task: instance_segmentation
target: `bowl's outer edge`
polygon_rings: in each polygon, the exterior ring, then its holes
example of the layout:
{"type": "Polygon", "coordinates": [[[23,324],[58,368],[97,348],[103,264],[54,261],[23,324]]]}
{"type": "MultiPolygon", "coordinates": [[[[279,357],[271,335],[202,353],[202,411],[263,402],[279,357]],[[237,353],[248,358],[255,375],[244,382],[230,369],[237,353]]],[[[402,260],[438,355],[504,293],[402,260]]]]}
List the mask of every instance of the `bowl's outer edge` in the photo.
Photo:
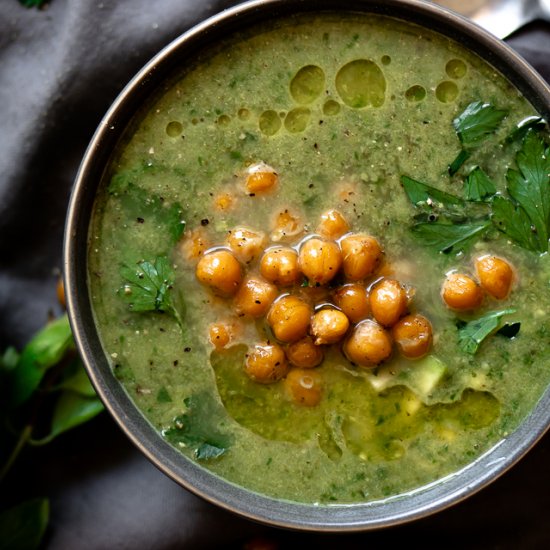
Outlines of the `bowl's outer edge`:
{"type": "Polygon", "coordinates": [[[64,240],[64,273],[68,312],[76,342],[94,386],[109,411],[133,443],[162,471],[184,487],[212,503],[255,521],[281,527],[310,531],[349,532],[386,527],[424,517],[458,502],[478,491],[503,473],[523,456],[544,434],[550,422],[550,389],[545,393],[535,410],[514,433],[465,469],[427,487],[387,501],[353,505],[315,506],[277,500],[253,493],[219,478],[185,457],[162,439],[154,428],[137,410],[123,388],[113,375],[96,331],[87,285],[88,230],[94,197],[105,166],[116,143],[121,136],[137,105],[154,90],[155,86],[174,70],[178,60],[206,46],[219,37],[260,20],[301,12],[328,10],[347,10],[388,15],[429,26],[469,47],[507,76],[547,119],[550,114],[550,87],[529,65],[504,43],[468,20],[439,6],[415,0],[253,0],[224,11],[186,32],[155,56],[130,82],[115,101],[100,124],[86,152],[78,172],[69,205],[64,240]]]}

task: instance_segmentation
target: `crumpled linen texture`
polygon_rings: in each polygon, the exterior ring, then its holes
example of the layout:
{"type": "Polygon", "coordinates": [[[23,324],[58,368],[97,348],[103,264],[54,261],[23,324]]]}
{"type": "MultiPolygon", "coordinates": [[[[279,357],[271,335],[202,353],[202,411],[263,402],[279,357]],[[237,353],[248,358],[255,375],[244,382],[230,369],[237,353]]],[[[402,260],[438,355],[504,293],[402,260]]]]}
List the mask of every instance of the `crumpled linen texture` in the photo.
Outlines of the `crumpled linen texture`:
{"type": "MultiPolygon", "coordinates": [[[[60,269],[64,219],[71,187],[86,146],[107,108],[128,81],[157,51],[192,25],[237,2],[217,0],[52,0],[46,9],[24,9],[17,0],[3,0],[0,12],[0,350],[11,344],[21,348],[34,332],[43,326],[51,314],[60,314],[54,290],[60,269]]],[[[131,445],[106,412],[90,424],[63,436],[54,444],[25,455],[12,478],[25,471],[25,488],[12,483],[0,498],[0,503],[43,494],[51,497],[52,515],[44,547],[54,550],[212,548],[243,548],[245,543],[257,537],[276,542],[281,549],[314,545],[324,549],[342,545],[351,548],[421,542],[424,548],[541,548],[550,546],[550,530],[545,512],[550,509],[550,442],[547,436],[508,474],[477,495],[451,509],[412,524],[378,532],[344,536],[293,533],[260,526],[218,508],[189,493],[157,470],[131,445]]],[[[534,23],[507,41],[550,81],[550,26],[534,23]]]]}

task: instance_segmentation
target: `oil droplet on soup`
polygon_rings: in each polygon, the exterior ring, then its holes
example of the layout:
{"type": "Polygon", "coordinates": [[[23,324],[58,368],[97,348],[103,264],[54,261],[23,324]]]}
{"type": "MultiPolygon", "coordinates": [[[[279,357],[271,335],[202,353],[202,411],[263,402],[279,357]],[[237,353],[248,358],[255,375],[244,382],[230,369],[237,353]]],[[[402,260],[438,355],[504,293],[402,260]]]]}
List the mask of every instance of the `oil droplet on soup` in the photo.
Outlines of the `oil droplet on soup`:
{"type": "Polygon", "coordinates": [[[284,125],[287,130],[292,133],[296,133],[303,132],[307,127],[310,117],[310,111],[308,108],[300,107],[292,110],[287,114],[284,121],[284,125]]]}
{"type": "Polygon", "coordinates": [[[273,110],[268,110],[263,112],[260,116],[259,123],[259,127],[262,133],[268,136],[271,136],[277,133],[281,127],[282,124],[279,115],[273,110]]]}
{"type": "Polygon", "coordinates": [[[309,65],[300,69],[290,82],[290,92],[293,98],[297,103],[304,104],[308,104],[314,101],[324,90],[325,78],[324,71],[319,67],[315,65],[309,65]]]}
{"type": "Polygon", "coordinates": [[[386,80],[382,71],[376,63],[367,59],[358,59],[343,66],[337,73],[335,82],[337,91],[344,103],[350,107],[360,109],[368,106],[379,107],[383,105],[385,99],[386,85],[386,80]]]}

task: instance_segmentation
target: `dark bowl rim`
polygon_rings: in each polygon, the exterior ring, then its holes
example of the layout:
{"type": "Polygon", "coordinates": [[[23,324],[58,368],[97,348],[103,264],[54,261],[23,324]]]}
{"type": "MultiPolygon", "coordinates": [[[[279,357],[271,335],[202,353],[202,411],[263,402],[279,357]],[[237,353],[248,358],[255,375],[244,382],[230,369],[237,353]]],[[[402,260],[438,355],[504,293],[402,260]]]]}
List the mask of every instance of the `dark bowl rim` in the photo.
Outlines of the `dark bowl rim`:
{"type": "Polygon", "coordinates": [[[465,468],[427,486],[383,501],[349,505],[310,505],[280,500],[260,495],[221,479],[184,456],[166,442],[136,408],[113,374],[96,332],[87,285],[88,228],[95,192],[113,146],[121,136],[135,109],[174,69],[174,63],[190,52],[207,46],[209,42],[254,22],[299,12],[328,11],[350,11],[381,14],[423,25],[435,26],[437,31],[465,45],[507,76],[545,118],[550,115],[550,88],[531,66],[503,42],[467,19],[440,6],[419,0],[253,0],[232,7],[198,24],[170,43],[140,70],[119,95],[102,120],[83,157],[70,199],[64,237],[63,262],[68,315],[77,345],[95,389],[110,413],[128,437],[155,466],[182,486],[208,501],[248,519],[268,525],[306,531],[343,532],[363,531],[396,525],[431,515],[465,499],[495,480],[519,460],[545,433],[550,423],[550,387],[544,394],[535,408],[515,431],[465,468]]]}

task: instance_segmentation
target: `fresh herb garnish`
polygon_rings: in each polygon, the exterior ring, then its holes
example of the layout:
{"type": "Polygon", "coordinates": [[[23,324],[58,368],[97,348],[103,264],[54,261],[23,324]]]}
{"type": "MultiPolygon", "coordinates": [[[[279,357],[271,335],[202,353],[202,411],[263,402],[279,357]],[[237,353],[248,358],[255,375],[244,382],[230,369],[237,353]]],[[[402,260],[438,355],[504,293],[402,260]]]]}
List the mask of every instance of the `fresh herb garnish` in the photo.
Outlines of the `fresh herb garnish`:
{"type": "Polygon", "coordinates": [[[550,150],[541,137],[536,134],[533,130],[529,130],[525,136],[520,150],[516,156],[516,163],[519,170],[509,169],[507,173],[507,191],[510,198],[498,197],[493,201],[493,213],[492,217],[496,227],[521,246],[535,252],[545,253],[548,249],[548,242],[550,234],[550,150]]]}
{"type": "MultiPolygon", "coordinates": [[[[543,253],[547,251],[550,234],[550,149],[543,138],[535,130],[547,125],[540,117],[529,117],[518,124],[513,135],[515,139],[524,134],[522,145],[516,156],[517,169],[508,168],[506,194],[498,193],[496,185],[478,165],[469,173],[464,182],[464,199],[440,190],[406,176],[401,176],[403,187],[410,201],[419,211],[414,217],[415,223],[411,229],[425,244],[443,252],[465,247],[473,237],[480,236],[490,227],[489,219],[494,226],[521,247],[536,252],[543,253]]],[[[453,123],[463,145],[474,146],[495,130],[507,113],[486,103],[473,102],[453,123]]],[[[452,172],[456,172],[467,155],[464,148],[463,154],[455,159],[452,172]]]]}
{"type": "Polygon", "coordinates": [[[421,223],[415,224],[412,228],[413,234],[421,240],[426,245],[434,248],[443,253],[448,253],[454,250],[463,248],[475,237],[481,234],[489,228],[491,224],[489,221],[480,221],[482,222],[463,224],[455,224],[431,222],[421,223]]]}
{"type": "Polygon", "coordinates": [[[203,393],[185,399],[186,412],[175,418],[172,426],[163,432],[164,437],[174,445],[188,447],[194,450],[195,457],[199,460],[210,460],[218,458],[226,453],[232,442],[230,436],[220,431],[218,427],[219,406],[213,397],[207,393],[203,393]]]}
{"type": "Polygon", "coordinates": [[[547,125],[546,121],[542,117],[533,115],[526,118],[519,122],[514,129],[509,135],[506,139],[506,143],[509,143],[523,139],[526,134],[530,129],[537,130],[541,130],[545,129],[547,125]]]}
{"type": "Polygon", "coordinates": [[[135,312],[161,312],[176,313],[170,294],[173,287],[173,272],[167,257],[158,257],[153,261],[141,261],[133,268],[126,266],[121,267],[121,274],[125,282],[123,286],[119,291],[119,295],[129,304],[129,308],[135,312]]]}
{"type": "Polygon", "coordinates": [[[478,165],[470,173],[466,179],[465,184],[465,200],[477,202],[484,201],[496,193],[496,188],[493,182],[478,165]]]}
{"type": "Polygon", "coordinates": [[[451,163],[448,167],[448,172],[450,176],[455,175],[464,163],[470,156],[470,152],[464,149],[461,149],[457,156],[451,163]]]}
{"type": "Polygon", "coordinates": [[[143,177],[139,171],[130,171],[117,174],[112,178],[108,188],[109,193],[117,198],[128,217],[134,219],[141,224],[151,224],[165,228],[163,232],[170,238],[167,244],[167,251],[180,238],[185,229],[186,223],[183,217],[183,209],[178,202],[169,202],[163,197],[147,192],[133,181],[143,177]]]}
{"type": "Polygon", "coordinates": [[[429,205],[437,203],[445,207],[451,207],[462,205],[463,201],[460,198],[413,179],[407,176],[403,175],[401,179],[404,189],[409,199],[413,205],[418,206],[422,204],[427,204],[429,205]]]}
{"type": "Polygon", "coordinates": [[[464,248],[472,238],[482,233],[491,226],[490,222],[486,219],[470,222],[466,221],[470,217],[464,209],[466,204],[463,199],[430,186],[406,176],[402,176],[401,180],[406,193],[412,204],[421,210],[428,208],[431,214],[426,216],[424,212],[414,218],[423,220],[413,225],[411,229],[414,235],[426,245],[434,248],[441,252],[447,253],[454,249],[464,248]],[[443,218],[438,221],[439,217],[443,218]]]}
{"type": "Polygon", "coordinates": [[[500,110],[488,103],[477,101],[468,105],[464,111],[453,121],[453,125],[460,140],[464,147],[468,147],[477,145],[491,134],[496,131],[503,119],[507,116],[508,112],[504,110],[500,110]]]}
{"type": "Polygon", "coordinates": [[[479,347],[484,340],[498,329],[502,317],[514,313],[515,309],[507,309],[492,312],[480,318],[467,322],[461,321],[458,327],[458,340],[459,348],[464,352],[473,355],[478,351],[479,347]]]}
{"type": "Polygon", "coordinates": [[[472,150],[476,147],[485,139],[496,130],[506,115],[507,111],[497,109],[491,104],[478,101],[469,104],[461,114],[453,120],[453,126],[462,145],[462,149],[448,167],[448,172],[450,176],[454,176],[459,170],[467,159],[471,156],[472,150]]]}
{"type": "Polygon", "coordinates": [[[529,218],[523,208],[517,206],[510,200],[500,195],[493,197],[491,219],[494,225],[503,233],[522,248],[533,251],[538,251],[538,242],[529,218]]]}

